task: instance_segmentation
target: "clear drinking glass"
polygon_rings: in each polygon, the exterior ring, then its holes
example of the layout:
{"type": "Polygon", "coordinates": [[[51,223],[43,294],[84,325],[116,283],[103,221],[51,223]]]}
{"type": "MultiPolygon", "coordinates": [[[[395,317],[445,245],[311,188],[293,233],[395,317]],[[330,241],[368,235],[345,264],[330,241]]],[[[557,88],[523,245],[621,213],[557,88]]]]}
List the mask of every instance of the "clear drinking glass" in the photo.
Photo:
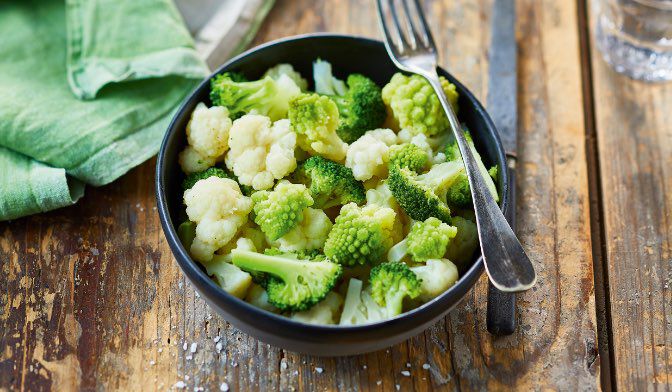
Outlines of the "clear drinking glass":
{"type": "Polygon", "coordinates": [[[606,61],[614,67],[616,71],[627,75],[633,78],[649,81],[659,81],[672,80],[672,0],[593,0],[596,23],[596,44],[606,61]]]}

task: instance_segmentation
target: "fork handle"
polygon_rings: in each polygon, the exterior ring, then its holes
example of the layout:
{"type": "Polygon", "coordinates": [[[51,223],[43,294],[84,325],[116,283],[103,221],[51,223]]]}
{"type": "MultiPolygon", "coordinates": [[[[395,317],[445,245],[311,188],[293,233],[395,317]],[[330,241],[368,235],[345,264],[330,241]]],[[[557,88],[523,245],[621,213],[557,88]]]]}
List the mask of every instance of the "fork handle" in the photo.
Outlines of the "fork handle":
{"type": "Polygon", "coordinates": [[[526,290],[533,286],[536,280],[536,275],[533,266],[489,190],[481,174],[476,160],[461,129],[459,122],[443,91],[438,75],[434,68],[431,72],[427,72],[423,75],[431,84],[437,95],[447,116],[461,153],[470,185],[479,237],[481,250],[486,270],[492,284],[501,291],[508,292],[518,292],[526,290]]]}

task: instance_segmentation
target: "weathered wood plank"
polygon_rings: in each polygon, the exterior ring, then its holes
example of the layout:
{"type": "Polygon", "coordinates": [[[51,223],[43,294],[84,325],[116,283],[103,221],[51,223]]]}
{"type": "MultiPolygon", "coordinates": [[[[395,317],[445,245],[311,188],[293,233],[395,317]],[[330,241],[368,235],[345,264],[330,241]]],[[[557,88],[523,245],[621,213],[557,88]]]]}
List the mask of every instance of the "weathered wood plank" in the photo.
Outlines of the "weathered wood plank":
{"type": "Polygon", "coordinates": [[[619,390],[669,390],[672,385],[672,278],[672,157],[672,84],[651,84],[635,81],[614,72],[602,59],[596,48],[592,52],[596,130],[600,161],[602,209],[604,213],[604,230],[612,331],[615,380],[619,390]]]}
{"type": "MultiPolygon", "coordinates": [[[[0,225],[0,292],[0,387],[15,389],[59,388],[164,390],[182,381],[190,389],[198,387],[216,391],[224,381],[234,390],[392,390],[477,389],[481,388],[502,389],[595,389],[600,367],[595,354],[595,328],[588,216],[588,204],[576,14],[572,3],[519,1],[521,139],[518,213],[522,239],[539,268],[540,280],[536,290],[520,296],[520,331],[511,338],[493,339],[485,331],[485,278],[454,313],[421,335],[387,350],[346,358],[315,358],[272,348],[235,330],[209,309],[183,278],[165,243],[155,210],[152,188],[154,162],[146,163],[110,186],[90,190],[80,204],[67,209],[0,225]],[[410,378],[401,374],[409,369],[410,378]]],[[[434,1],[424,3],[448,67],[481,98],[487,93],[487,53],[490,0],[434,1]]],[[[317,1],[279,1],[257,38],[257,43],[287,35],[324,30],[378,36],[373,2],[361,0],[317,1]]]]}

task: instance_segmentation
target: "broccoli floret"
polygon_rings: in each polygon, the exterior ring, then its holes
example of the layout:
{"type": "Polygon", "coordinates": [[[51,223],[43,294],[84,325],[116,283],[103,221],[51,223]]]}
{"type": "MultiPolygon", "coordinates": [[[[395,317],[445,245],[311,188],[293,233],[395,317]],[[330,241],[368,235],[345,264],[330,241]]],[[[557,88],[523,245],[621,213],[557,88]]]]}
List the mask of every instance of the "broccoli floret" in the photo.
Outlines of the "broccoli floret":
{"type": "Polygon", "coordinates": [[[185,221],[179,225],[177,230],[178,236],[183,245],[186,249],[190,249],[191,246],[195,238],[196,234],[196,229],[197,223],[189,221],[185,221]]]}
{"type": "Polygon", "coordinates": [[[285,75],[292,79],[295,83],[302,91],[306,91],[308,88],[308,84],[307,80],[303,78],[299,72],[295,71],[292,65],[287,63],[283,63],[275,66],[269,69],[264,73],[264,77],[268,76],[276,80],[280,79],[281,75],[285,75]]]}
{"type": "Polygon", "coordinates": [[[387,312],[386,308],[382,307],[375,302],[372,297],[370,287],[366,289],[362,290],[363,284],[361,280],[352,277],[349,281],[348,287],[339,324],[342,325],[358,325],[376,322],[387,318],[387,312]]]}
{"type": "Polygon", "coordinates": [[[458,279],[458,271],[456,266],[450,260],[444,259],[430,259],[423,265],[410,268],[418,277],[421,281],[421,292],[419,299],[426,302],[438,296],[455,284],[458,279]]]}
{"type": "Polygon", "coordinates": [[[387,317],[393,317],[402,313],[403,301],[406,297],[412,299],[418,297],[421,293],[421,281],[413,271],[404,263],[389,262],[378,265],[372,269],[369,279],[371,286],[371,293],[374,300],[381,306],[386,308],[387,317]]]}
{"type": "Polygon", "coordinates": [[[213,105],[226,107],[229,111],[230,118],[236,119],[248,113],[252,112],[270,117],[274,121],[285,118],[289,107],[289,101],[300,93],[300,89],[289,76],[281,76],[276,80],[270,77],[266,77],[255,81],[243,81],[229,73],[215,76],[211,81],[211,88],[210,97],[213,105]]]}
{"type": "Polygon", "coordinates": [[[304,93],[291,100],[288,115],[293,130],[297,135],[298,143],[301,148],[312,154],[318,154],[337,161],[342,161],[346,154],[347,146],[340,138],[336,132],[339,121],[339,115],[337,105],[328,97],[315,94],[304,93]]]}
{"type": "Polygon", "coordinates": [[[195,183],[200,180],[208,178],[212,176],[223,178],[227,178],[235,180],[231,174],[224,170],[220,168],[216,167],[212,167],[202,171],[194,173],[188,175],[182,183],[182,188],[185,190],[192,188],[195,183]]]}
{"type": "Polygon", "coordinates": [[[404,144],[392,146],[388,151],[389,157],[389,165],[394,165],[400,168],[406,168],[415,172],[419,172],[427,166],[429,159],[428,153],[420,147],[411,143],[404,143],[404,144]]]}
{"type": "Polygon", "coordinates": [[[469,263],[472,259],[474,253],[479,246],[479,241],[477,227],[475,223],[470,220],[458,216],[454,216],[452,223],[457,229],[457,233],[449,245],[445,256],[452,261],[459,264],[469,263]]]}
{"type": "MultiPolygon", "coordinates": [[[[420,75],[412,75],[408,76],[397,72],[382,90],[382,97],[384,101],[390,108],[394,117],[402,129],[408,129],[414,134],[422,133],[428,136],[436,135],[449,129],[449,122],[441,105],[429,82],[420,75]]],[[[458,94],[454,85],[448,82],[444,77],[440,77],[441,84],[451,106],[457,113],[458,94]]]]}
{"type": "Polygon", "coordinates": [[[368,205],[364,207],[358,207],[354,202],[343,206],[325,243],[324,254],[335,262],[348,266],[352,266],[379,263],[391,246],[396,213],[392,209],[376,205],[368,205]]]}
{"type": "Polygon", "coordinates": [[[446,191],[454,182],[464,167],[454,161],[433,165],[427,173],[419,175],[411,170],[405,168],[391,167],[388,185],[398,203],[411,218],[418,221],[423,221],[433,216],[447,223],[451,223],[450,208],[446,202],[446,191]]]}
{"type": "Polygon", "coordinates": [[[233,264],[245,270],[269,274],[265,284],[269,302],[280,310],[301,311],[307,310],[322,300],[335,285],[342,272],[341,266],[326,259],[318,261],[303,259],[292,253],[281,253],[270,255],[253,252],[233,250],[232,255],[233,264]]]}
{"type": "Polygon", "coordinates": [[[367,131],[379,128],[384,122],[386,115],[386,109],[381,94],[381,89],[371,80],[359,74],[351,74],[347,80],[348,90],[345,95],[339,96],[330,96],[337,105],[339,113],[339,124],[337,132],[341,139],[348,143],[352,143],[361,137],[367,131]]]}
{"type": "Polygon", "coordinates": [[[429,259],[439,259],[443,257],[450,242],[457,235],[457,228],[447,224],[434,217],[431,217],[423,222],[415,222],[406,238],[391,248],[388,254],[388,261],[395,262],[401,261],[406,254],[410,254],[414,262],[423,262],[429,259]]]}
{"type": "Polygon", "coordinates": [[[307,188],[301,184],[292,184],[287,181],[280,181],[273,191],[259,191],[252,194],[252,199],[254,203],[253,210],[255,214],[254,220],[270,240],[274,241],[283,236],[298,224],[303,218],[303,210],[313,204],[313,200],[307,188]]]}
{"type": "MultiPolygon", "coordinates": [[[[456,140],[446,146],[445,150],[446,160],[450,162],[456,162],[462,165],[462,171],[447,193],[447,203],[451,206],[457,208],[464,208],[469,207],[473,204],[471,196],[470,188],[463,164],[462,157],[456,140]]],[[[499,197],[494,180],[497,175],[497,167],[493,166],[490,170],[487,169],[474,145],[473,141],[469,132],[467,130],[464,134],[472,153],[476,159],[479,170],[485,182],[495,201],[499,201],[499,197]]]]}
{"type": "Polygon", "coordinates": [[[327,159],[320,156],[313,156],[305,161],[294,174],[295,180],[306,185],[309,189],[317,208],[325,209],[333,206],[346,204],[352,202],[359,204],[365,203],[366,197],[365,189],[362,183],[355,179],[351,169],[339,163],[327,159]]]}

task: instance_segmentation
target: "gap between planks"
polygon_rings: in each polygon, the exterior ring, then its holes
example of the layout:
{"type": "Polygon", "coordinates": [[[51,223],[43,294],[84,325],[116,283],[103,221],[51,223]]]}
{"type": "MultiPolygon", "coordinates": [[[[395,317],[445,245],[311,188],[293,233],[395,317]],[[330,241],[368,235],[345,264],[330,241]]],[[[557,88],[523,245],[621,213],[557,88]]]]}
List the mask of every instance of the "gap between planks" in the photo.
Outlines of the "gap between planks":
{"type": "Polygon", "coordinates": [[[613,391],[616,384],[615,369],[612,365],[614,361],[612,328],[611,321],[611,308],[609,290],[608,263],[606,259],[606,242],[604,222],[603,200],[596,127],[593,73],[591,51],[589,14],[587,1],[577,0],[577,16],[579,36],[584,115],[586,138],[586,151],[588,175],[590,210],[590,220],[595,296],[595,300],[598,340],[598,348],[601,371],[600,377],[601,386],[604,391],[613,391]]]}

